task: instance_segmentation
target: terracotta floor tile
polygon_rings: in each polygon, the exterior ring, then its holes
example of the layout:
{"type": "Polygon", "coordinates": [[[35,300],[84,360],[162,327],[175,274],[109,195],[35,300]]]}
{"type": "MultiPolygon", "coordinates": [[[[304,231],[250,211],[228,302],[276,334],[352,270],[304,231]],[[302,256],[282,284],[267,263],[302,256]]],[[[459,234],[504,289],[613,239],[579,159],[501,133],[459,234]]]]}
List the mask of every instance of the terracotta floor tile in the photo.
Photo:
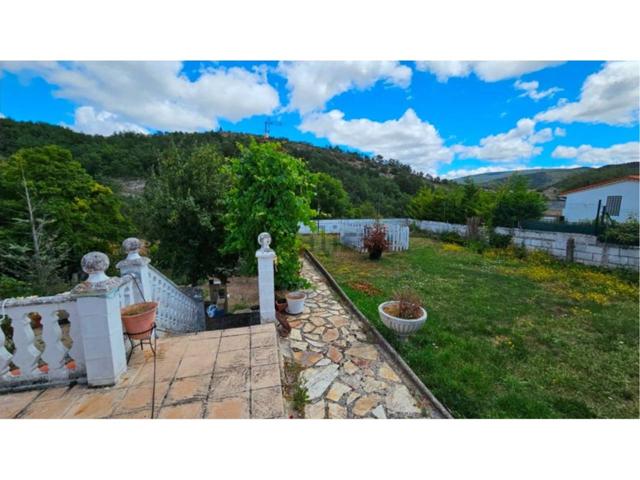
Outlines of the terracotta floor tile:
{"type": "Polygon", "coordinates": [[[59,399],[65,397],[63,396],[68,396],[69,392],[73,390],[74,387],[66,386],[61,387],[55,387],[49,388],[43,391],[40,395],[35,398],[34,402],[46,402],[59,399]]]}
{"type": "Polygon", "coordinates": [[[196,356],[205,358],[206,357],[214,357],[217,353],[220,340],[219,338],[214,338],[212,339],[207,339],[189,342],[186,350],[184,353],[184,357],[196,356]]]}
{"type": "Polygon", "coordinates": [[[220,341],[219,351],[224,352],[236,350],[248,350],[250,347],[250,335],[236,335],[238,336],[222,337],[220,341]]]}
{"type": "Polygon", "coordinates": [[[261,388],[278,386],[281,384],[279,364],[256,366],[251,368],[251,389],[261,389],[261,388]]]}
{"type": "Polygon", "coordinates": [[[267,365],[279,363],[279,358],[277,349],[274,347],[262,347],[258,348],[251,348],[251,366],[267,365]]]}
{"type": "Polygon", "coordinates": [[[222,330],[222,337],[234,336],[241,335],[246,335],[250,334],[251,328],[252,327],[242,327],[238,328],[234,328],[222,330]]]}
{"type": "Polygon", "coordinates": [[[190,336],[190,341],[194,341],[213,338],[220,338],[222,334],[223,330],[211,330],[213,331],[209,331],[199,332],[194,335],[190,336]]]}
{"type": "Polygon", "coordinates": [[[284,409],[282,391],[280,387],[270,387],[251,391],[251,418],[284,418],[284,409]]]}
{"type": "Polygon", "coordinates": [[[246,419],[250,418],[249,397],[249,392],[244,392],[244,393],[228,397],[210,401],[207,406],[207,413],[205,418],[214,419],[246,419]]]}
{"type": "MultiPolygon", "coordinates": [[[[226,352],[219,352],[216,360],[214,372],[220,372],[224,370],[243,367],[250,367],[250,353],[249,348],[245,350],[238,350],[226,352]]],[[[235,338],[234,336],[229,338],[235,338]]]]}
{"type": "Polygon", "coordinates": [[[213,356],[209,358],[193,357],[184,357],[179,366],[175,377],[178,378],[211,374],[213,370],[214,360],[213,356]]]}
{"type": "Polygon", "coordinates": [[[41,394],[42,390],[29,391],[12,393],[8,393],[0,395],[0,418],[12,418],[22,410],[39,395],[41,394]]]}
{"type": "Polygon", "coordinates": [[[250,387],[250,372],[248,368],[235,368],[237,369],[226,370],[220,373],[214,372],[211,388],[210,398],[220,398],[241,392],[248,391],[250,387]]]}
{"type": "Polygon", "coordinates": [[[167,396],[165,400],[165,404],[169,404],[205,398],[209,389],[209,385],[211,381],[211,375],[204,375],[202,376],[187,377],[174,380],[170,388],[167,396]]]}
{"type": "Polygon", "coordinates": [[[271,322],[271,323],[256,325],[250,327],[251,333],[260,333],[271,332],[275,332],[275,323],[271,322]]]}
{"type": "Polygon", "coordinates": [[[126,390],[122,389],[116,389],[104,390],[96,389],[79,397],[67,411],[63,418],[102,418],[110,416],[118,405],[119,401],[124,397],[126,390]]]}
{"type": "Polygon", "coordinates": [[[60,398],[55,400],[32,402],[27,408],[20,418],[33,419],[58,419],[63,417],[66,412],[73,404],[73,400],[70,398],[60,398]]]}
{"type": "MultiPolygon", "coordinates": [[[[152,392],[153,386],[151,383],[131,386],[127,391],[124,397],[114,412],[114,416],[141,409],[150,409],[151,407],[152,392]]],[[[169,382],[156,383],[155,400],[156,407],[158,408],[167,392],[169,386],[169,382]]]]}
{"type": "Polygon", "coordinates": [[[275,346],[276,344],[276,339],[275,330],[271,332],[252,333],[251,338],[251,344],[252,348],[266,347],[275,346]]]}
{"type": "Polygon", "coordinates": [[[177,405],[163,407],[161,410],[158,418],[165,419],[191,419],[202,418],[203,410],[203,402],[200,401],[177,405]]]}

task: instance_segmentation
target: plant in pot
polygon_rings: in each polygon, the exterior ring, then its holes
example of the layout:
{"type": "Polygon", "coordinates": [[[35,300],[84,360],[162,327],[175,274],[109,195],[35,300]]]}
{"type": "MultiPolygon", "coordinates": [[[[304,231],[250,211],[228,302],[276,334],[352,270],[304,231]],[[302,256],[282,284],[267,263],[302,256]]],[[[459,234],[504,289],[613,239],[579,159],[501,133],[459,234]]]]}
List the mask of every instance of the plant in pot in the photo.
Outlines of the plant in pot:
{"type": "Polygon", "coordinates": [[[292,315],[302,314],[306,298],[307,297],[305,293],[301,291],[294,291],[286,294],[286,301],[287,303],[286,312],[292,315]]]}
{"type": "Polygon", "coordinates": [[[385,302],[379,305],[378,310],[381,322],[397,334],[401,341],[406,341],[409,335],[414,333],[419,330],[426,321],[427,317],[427,311],[422,307],[420,297],[410,289],[403,289],[394,293],[393,300],[385,302]]]}
{"type": "Polygon", "coordinates": [[[121,309],[121,316],[125,331],[131,340],[141,340],[150,338],[156,317],[158,302],[144,302],[130,305],[121,309]]]}
{"type": "Polygon", "coordinates": [[[287,302],[286,297],[281,295],[277,295],[275,301],[275,305],[276,311],[281,313],[281,312],[285,311],[285,310],[287,306],[287,302]]]}
{"type": "Polygon", "coordinates": [[[381,258],[383,251],[388,250],[389,246],[389,243],[387,239],[387,230],[384,224],[378,223],[376,223],[368,227],[365,231],[363,242],[364,249],[369,253],[369,258],[372,260],[377,260],[381,258]]]}

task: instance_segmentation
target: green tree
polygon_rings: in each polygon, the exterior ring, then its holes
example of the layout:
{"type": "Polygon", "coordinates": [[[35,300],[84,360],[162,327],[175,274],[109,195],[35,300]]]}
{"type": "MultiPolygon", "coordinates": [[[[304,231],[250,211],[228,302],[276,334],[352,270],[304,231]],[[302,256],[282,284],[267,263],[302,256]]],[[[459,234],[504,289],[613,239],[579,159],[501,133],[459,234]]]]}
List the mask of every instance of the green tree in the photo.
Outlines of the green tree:
{"type": "Polygon", "coordinates": [[[207,145],[195,149],[189,155],[184,155],[176,148],[169,149],[162,157],[157,168],[146,185],[139,211],[140,223],[148,240],[157,243],[157,259],[159,265],[170,269],[173,275],[182,276],[192,285],[212,274],[220,276],[224,281],[237,263],[237,255],[222,252],[225,238],[223,219],[225,208],[224,194],[230,182],[229,173],[225,166],[228,162],[214,146],[207,145]]]}
{"type": "Polygon", "coordinates": [[[299,273],[300,265],[298,254],[297,233],[301,222],[309,225],[313,213],[310,204],[314,188],[311,175],[303,161],[284,152],[280,144],[275,142],[259,143],[252,141],[248,147],[240,147],[240,156],[231,161],[232,186],[228,195],[228,204],[226,250],[240,254],[245,271],[256,272],[255,252],[258,248],[257,237],[262,232],[269,232],[272,237],[272,245],[278,257],[275,279],[277,288],[295,288],[304,283],[299,273]]]}
{"type": "MultiPolygon", "coordinates": [[[[68,254],[61,259],[66,271],[59,273],[64,277],[78,270],[81,257],[89,251],[98,250],[108,253],[117,253],[121,241],[131,233],[131,224],[122,214],[120,201],[109,188],[95,181],[71,155],[69,151],[57,146],[23,148],[7,159],[0,162],[0,244],[35,247],[33,229],[40,228],[35,217],[25,221],[15,221],[26,217],[26,212],[38,211],[38,219],[44,219],[55,228],[55,236],[52,231],[48,238],[56,237],[59,245],[62,241],[68,248],[68,254]],[[31,207],[28,206],[25,191],[29,192],[31,207]]],[[[2,263],[0,273],[7,273],[6,261],[2,263]]],[[[46,232],[48,228],[42,227],[42,231],[46,232]]]]}
{"type": "Polygon", "coordinates": [[[491,221],[492,226],[514,227],[518,226],[521,221],[528,220],[535,220],[540,218],[546,209],[546,202],[543,195],[538,192],[529,189],[526,178],[518,175],[512,175],[509,179],[509,181],[499,188],[495,196],[495,202],[492,210],[491,221]]]}
{"type": "Polygon", "coordinates": [[[340,180],[336,179],[325,173],[320,173],[315,175],[315,193],[311,204],[312,208],[319,212],[320,218],[343,218],[348,216],[351,208],[349,198],[340,180]]]}

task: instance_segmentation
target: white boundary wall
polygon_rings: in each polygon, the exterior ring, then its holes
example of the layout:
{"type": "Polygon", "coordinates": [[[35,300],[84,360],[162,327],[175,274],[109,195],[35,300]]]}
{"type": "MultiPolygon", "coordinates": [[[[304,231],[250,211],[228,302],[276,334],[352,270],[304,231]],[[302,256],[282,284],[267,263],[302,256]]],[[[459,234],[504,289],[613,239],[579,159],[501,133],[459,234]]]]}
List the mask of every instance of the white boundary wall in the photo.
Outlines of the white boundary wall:
{"type": "MultiPolygon", "coordinates": [[[[621,267],[640,270],[640,251],[639,247],[620,246],[612,244],[604,244],[598,241],[596,236],[583,234],[519,229],[511,229],[498,227],[495,232],[512,235],[514,244],[523,246],[529,250],[538,250],[545,251],[557,258],[567,259],[567,242],[572,237],[575,243],[573,257],[575,262],[591,265],[614,268],[621,267]]],[[[413,224],[421,230],[435,233],[454,232],[465,236],[467,227],[464,225],[422,220],[415,220],[404,218],[394,219],[380,219],[380,223],[406,225],[413,224]]],[[[374,222],[374,219],[331,219],[314,222],[327,233],[339,233],[343,224],[368,224],[374,222]]],[[[309,234],[311,230],[303,225],[298,233],[309,234]]]]}

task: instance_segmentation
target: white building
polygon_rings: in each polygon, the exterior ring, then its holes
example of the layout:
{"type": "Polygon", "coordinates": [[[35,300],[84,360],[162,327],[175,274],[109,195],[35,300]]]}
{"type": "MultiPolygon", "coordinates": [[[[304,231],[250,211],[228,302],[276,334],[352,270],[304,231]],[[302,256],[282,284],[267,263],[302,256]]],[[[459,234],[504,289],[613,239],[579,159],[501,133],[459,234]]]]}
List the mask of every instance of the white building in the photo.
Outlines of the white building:
{"type": "Polygon", "coordinates": [[[632,175],[600,182],[559,193],[567,199],[563,211],[564,220],[568,222],[591,221],[595,219],[598,212],[598,205],[601,204],[601,211],[604,207],[613,220],[624,221],[631,217],[639,219],[640,188],[640,175],[632,175]]]}

